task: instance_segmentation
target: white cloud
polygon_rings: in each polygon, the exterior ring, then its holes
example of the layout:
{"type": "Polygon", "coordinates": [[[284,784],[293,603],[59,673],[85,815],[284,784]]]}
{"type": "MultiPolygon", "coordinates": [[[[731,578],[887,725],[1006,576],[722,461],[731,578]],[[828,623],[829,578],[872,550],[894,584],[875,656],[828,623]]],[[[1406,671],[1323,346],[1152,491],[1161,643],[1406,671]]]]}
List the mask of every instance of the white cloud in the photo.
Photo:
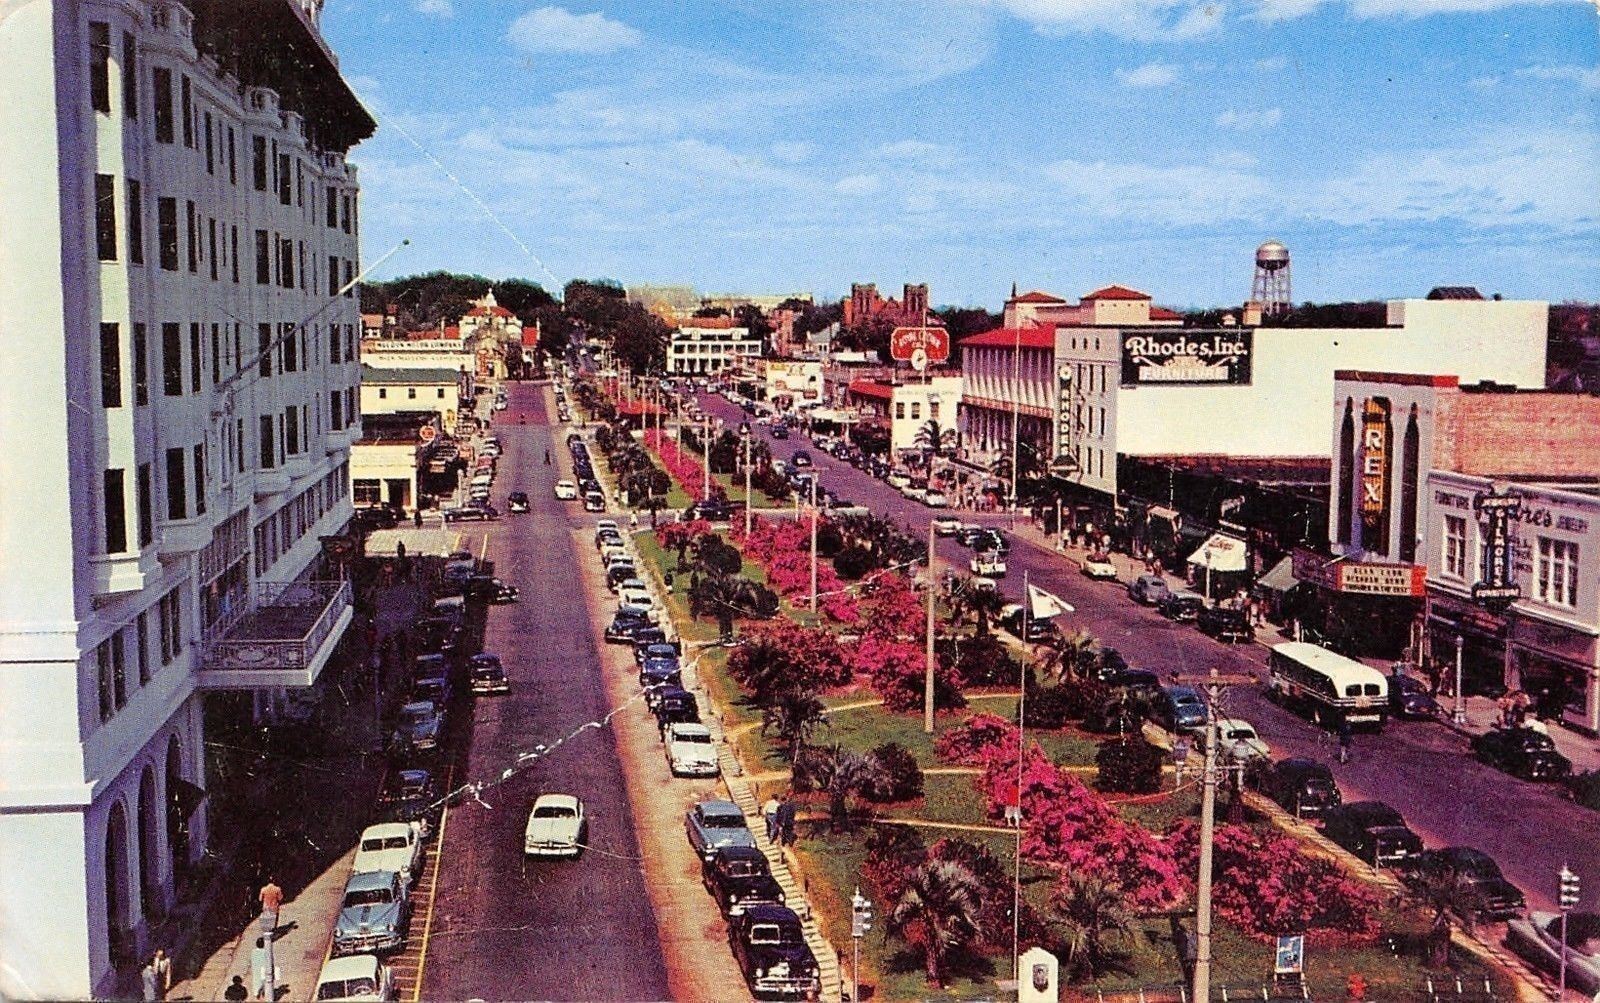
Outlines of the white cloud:
{"type": "Polygon", "coordinates": [[[1323,0],[1258,0],[1254,16],[1259,20],[1271,22],[1294,19],[1310,14],[1323,4],[1323,0]]]}
{"type": "Polygon", "coordinates": [[[1178,69],[1175,65],[1158,62],[1151,62],[1131,70],[1118,68],[1114,72],[1115,79],[1124,86],[1138,88],[1158,88],[1172,85],[1178,80],[1178,69]]]}
{"type": "Polygon", "coordinates": [[[1218,127],[1242,131],[1271,129],[1280,124],[1282,119],[1282,112],[1280,108],[1274,107],[1257,111],[1239,111],[1232,109],[1227,109],[1215,117],[1214,122],[1218,127]]]}
{"type": "MultiPolygon", "coordinates": [[[[1437,14],[1456,13],[1486,13],[1516,6],[1542,5],[1563,2],[1565,0],[1346,0],[1345,4],[1350,15],[1356,18],[1369,19],[1396,17],[1419,18],[1437,14]]],[[[1265,21],[1288,20],[1308,15],[1331,3],[1331,0],[1256,0],[1255,17],[1265,21]]]]}
{"type": "Polygon", "coordinates": [[[1086,162],[1067,159],[1047,165],[1044,173],[1089,214],[1104,219],[1137,219],[1154,220],[1173,225],[1209,225],[1228,220],[1258,218],[1272,189],[1257,176],[1235,168],[1194,165],[1158,166],[1134,163],[1086,162]]]}
{"type": "Polygon", "coordinates": [[[804,141],[778,141],[771,144],[770,151],[774,158],[785,163],[799,163],[809,159],[815,154],[816,150],[815,144],[804,141]]]}
{"type": "Polygon", "coordinates": [[[1265,72],[1279,72],[1286,69],[1290,63],[1286,56],[1276,56],[1255,60],[1255,69],[1265,72]]]}
{"type": "Polygon", "coordinates": [[[638,45],[642,37],[637,30],[621,22],[610,19],[598,12],[578,15],[560,7],[546,6],[528,12],[515,19],[508,29],[506,37],[518,51],[530,54],[553,53],[605,54],[638,45]]]}
{"type": "Polygon", "coordinates": [[[1051,34],[1100,32],[1133,41],[1156,41],[1193,38],[1219,30],[1224,19],[1225,5],[1214,0],[971,0],[982,5],[1000,9],[1030,24],[1038,31],[1051,34]]]}
{"type": "Polygon", "coordinates": [[[850,195],[864,195],[873,193],[881,188],[881,179],[876,175],[857,174],[848,176],[841,179],[835,184],[835,190],[841,194],[850,195]]]}
{"type": "Polygon", "coordinates": [[[1485,92],[1496,88],[1501,81],[1501,77],[1497,75],[1488,75],[1475,78],[1468,82],[1468,87],[1476,91],[1485,92]]]}
{"type": "Polygon", "coordinates": [[[1600,90],[1600,67],[1584,67],[1573,65],[1549,66],[1539,65],[1516,70],[1518,76],[1550,81],[1567,81],[1575,83],[1580,87],[1587,90],[1600,90]]]}
{"type": "Polygon", "coordinates": [[[413,0],[412,7],[418,13],[425,15],[446,18],[454,17],[455,12],[452,0],[413,0]]]}
{"type": "Polygon", "coordinates": [[[1226,150],[1214,153],[1208,158],[1208,162],[1214,167],[1237,170],[1246,170],[1255,166],[1259,163],[1259,157],[1240,151],[1226,150]]]}
{"type": "Polygon", "coordinates": [[[939,144],[910,139],[881,144],[872,151],[873,156],[884,159],[894,159],[917,160],[947,153],[947,148],[939,144]]]}

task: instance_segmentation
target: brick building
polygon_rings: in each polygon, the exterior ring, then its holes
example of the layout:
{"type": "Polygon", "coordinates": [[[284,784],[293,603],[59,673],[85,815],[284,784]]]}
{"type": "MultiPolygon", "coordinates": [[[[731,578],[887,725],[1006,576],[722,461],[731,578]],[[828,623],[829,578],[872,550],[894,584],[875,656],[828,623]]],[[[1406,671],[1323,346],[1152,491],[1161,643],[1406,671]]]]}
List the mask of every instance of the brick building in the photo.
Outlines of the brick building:
{"type": "Polygon", "coordinates": [[[901,299],[883,299],[874,283],[852,283],[850,297],[843,302],[842,324],[849,329],[875,319],[881,318],[897,326],[917,325],[923,323],[929,308],[928,284],[905,284],[901,299]]]}

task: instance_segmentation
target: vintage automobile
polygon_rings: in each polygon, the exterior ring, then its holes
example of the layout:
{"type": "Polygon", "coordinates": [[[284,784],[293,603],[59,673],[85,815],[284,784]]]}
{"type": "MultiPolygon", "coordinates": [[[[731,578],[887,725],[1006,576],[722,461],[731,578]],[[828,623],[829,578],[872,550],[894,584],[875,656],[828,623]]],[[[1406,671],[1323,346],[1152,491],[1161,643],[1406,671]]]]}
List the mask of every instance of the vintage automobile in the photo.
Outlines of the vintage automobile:
{"type": "Polygon", "coordinates": [[[1442,707],[1430,692],[1426,681],[1400,673],[1392,673],[1389,678],[1389,697],[1391,714],[1397,717],[1417,719],[1427,719],[1441,716],[1442,707]]]}
{"type": "Polygon", "coordinates": [[[932,521],[932,528],[937,537],[949,537],[956,536],[963,528],[963,523],[958,517],[945,515],[935,517],[932,521]]]}
{"type": "Polygon", "coordinates": [[[1006,574],[1007,569],[1005,561],[997,551],[983,551],[973,556],[969,562],[969,570],[974,575],[995,579],[1003,578],[1006,574]]]}
{"type": "Polygon", "coordinates": [[[715,777],[719,771],[717,749],[710,732],[703,724],[687,723],[673,723],[667,727],[664,740],[667,764],[674,777],[715,777]]]}
{"type": "Polygon", "coordinates": [[[1297,757],[1281,760],[1264,770],[1245,774],[1248,780],[1266,796],[1298,818],[1318,819],[1327,811],[1341,804],[1342,798],[1330,770],[1325,764],[1310,759],[1297,757]]]}
{"type": "Polygon", "coordinates": [[[1203,597],[1188,590],[1170,593],[1161,599],[1157,606],[1162,615],[1172,620],[1180,622],[1191,622],[1197,619],[1201,610],[1205,608],[1205,601],[1203,597]]]}
{"type": "Polygon", "coordinates": [[[378,797],[375,815],[377,821],[413,823],[420,827],[420,835],[425,839],[429,837],[440,810],[434,788],[432,774],[425,769],[404,769],[391,772],[387,777],[378,797]]]}
{"type": "Polygon", "coordinates": [[[758,849],[747,847],[728,847],[718,853],[703,869],[703,884],[716,900],[719,907],[725,916],[736,916],[756,905],[784,905],[785,897],[781,887],[771,874],[766,856],[758,849]]]}
{"type": "Polygon", "coordinates": [[[728,934],[734,957],[752,994],[758,998],[816,998],[820,993],[820,980],[817,962],[806,940],[798,915],[784,905],[754,905],[728,921],[728,934]]]}
{"type": "Polygon", "coordinates": [[[559,500],[577,500],[578,490],[576,483],[568,478],[556,481],[553,489],[555,498],[559,500]]]}
{"type": "Polygon", "coordinates": [[[648,611],[642,608],[624,605],[618,608],[604,632],[604,638],[609,643],[631,643],[636,630],[653,625],[648,611]]]}
{"type": "Polygon", "coordinates": [[[1081,569],[1083,575],[1092,579],[1116,581],[1117,571],[1108,554],[1101,552],[1093,552],[1084,558],[1081,569]]]}
{"type": "MultiPolygon", "coordinates": [[[[682,676],[680,663],[675,651],[667,647],[669,654],[664,655],[659,653],[647,655],[639,665],[639,683],[643,688],[663,691],[669,687],[681,686],[682,676]]],[[[651,699],[652,694],[647,694],[647,704],[654,710],[654,703],[651,699]]],[[[663,645],[654,647],[663,648],[667,646],[663,645]]]]}
{"type": "Polygon", "coordinates": [[[312,998],[317,1003],[390,1003],[398,999],[398,989],[391,969],[371,954],[358,954],[340,957],[331,957],[322,966],[312,998]]]}
{"type": "Polygon", "coordinates": [[[510,513],[526,513],[530,511],[530,500],[526,492],[520,491],[513,491],[507,495],[507,508],[510,513]]]}
{"type": "Polygon", "coordinates": [[[1571,762],[1558,751],[1549,736],[1541,731],[1526,727],[1496,728],[1474,737],[1471,744],[1475,755],[1483,762],[1523,779],[1533,781],[1562,781],[1571,773],[1571,762]]]}
{"type": "MultiPolygon", "coordinates": [[[[1241,719],[1223,717],[1215,721],[1218,737],[1218,757],[1224,765],[1230,766],[1270,760],[1271,752],[1269,745],[1261,738],[1250,723],[1241,719]]],[[[1199,748],[1204,748],[1206,731],[1202,730],[1199,734],[1200,739],[1199,748]]]]}
{"type": "Polygon", "coordinates": [[[420,825],[416,823],[390,822],[370,826],[361,833],[352,866],[352,872],[385,871],[400,873],[414,883],[421,871],[423,860],[423,839],[420,825]]]}
{"type": "MultiPolygon", "coordinates": [[[[1585,994],[1582,998],[1600,1000],[1600,913],[1572,912],[1566,917],[1565,960],[1568,987],[1585,994]]],[[[1555,912],[1533,911],[1524,919],[1514,919],[1508,924],[1505,943],[1514,953],[1549,975],[1554,975],[1562,962],[1562,916],[1555,912]]]]}
{"type": "Polygon", "coordinates": [[[1248,641],[1254,634],[1247,612],[1243,609],[1220,606],[1210,606],[1201,609],[1196,618],[1196,626],[1200,631],[1226,643],[1248,641]]]}
{"type": "Polygon", "coordinates": [[[1193,687],[1184,685],[1168,685],[1151,702],[1150,719],[1163,728],[1174,733],[1191,732],[1204,727],[1207,720],[1206,706],[1200,692],[1193,687]]]}
{"type": "Polygon", "coordinates": [[[694,694],[678,686],[670,686],[651,692],[651,709],[655,715],[659,730],[663,736],[670,725],[677,723],[700,723],[699,709],[697,699],[694,694]]]}
{"type": "Polygon", "coordinates": [[[363,953],[376,953],[398,949],[405,943],[412,908],[407,877],[393,870],[352,873],[347,882],[334,929],[332,952],[336,956],[363,953]]]}
{"type": "Polygon", "coordinates": [[[696,803],[685,815],[685,825],[689,843],[702,861],[709,861],[722,849],[733,846],[756,848],[755,840],[740,809],[732,801],[714,799],[696,803]]]}
{"type": "Polygon", "coordinates": [[[1475,921],[1498,921],[1521,915],[1526,907],[1525,897],[1519,889],[1506,880],[1496,862],[1484,852],[1468,847],[1455,846],[1421,852],[1406,879],[1414,885],[1423,886],[1432,881],[1454,882],[1464,894],[1465,901],[1471,904],[1473,915],[1469,918],[1475,921]]]}
{"type": "Polygon", "coordinates": [[[492,695],[509,693],[510,688],[508,679],[498,654],[482,653],[472,657],[468,664],[471,692],[476,695],[492,695]]]}
{"type": "Polygon", "coordinates": [[[440,740],[443,724],[442,714],[433,702],[424,700],[408,703],[401,708],[396,726],[390,741],[391,749],[400,754],[436,748],[440,740]]]}
{"type": "Polygon", "coordinates": [[[1399,812],[1382,802],[1367,801],[1347,803],[1325,811],[1323,815],[1324,833],[1328,839],[1374,867],[1407,868],[1423,850],[1420,838],[1408,828],[1399,812]]]}
{"type": "Polygon", "coordinates": [[[525,828],[524,841],[524,853],[529,856],[554,856],[576,858],[581,856],[586,840],[586,823],[583,804],[577,797],[564,794],[542,794],[535,800],[525,828]]]}
{"type": "Polygon", "coordinates": [[[486,602],[492,605],[507,605],[520,601],[520,589],[489,575],[474,575],[465,582],[464,592],[467,597],[480,602],[486,602]]]}
{"type": "Polygon", "coordinates": [[[1139,604],[1152,606],[1159,604],[1171,591],[1165,579],[1161,575],[1145,574],[1137,577],[1128,583],[1127,590],[1129,597],[1139,604]]]}
{"type": "Polygon", "coordinates": [[[487,503],[470,503],[457,507],[444,509],[442,514],[445,522],[472,521],[492,521],[499,518],[499,511],[487,503]]]}

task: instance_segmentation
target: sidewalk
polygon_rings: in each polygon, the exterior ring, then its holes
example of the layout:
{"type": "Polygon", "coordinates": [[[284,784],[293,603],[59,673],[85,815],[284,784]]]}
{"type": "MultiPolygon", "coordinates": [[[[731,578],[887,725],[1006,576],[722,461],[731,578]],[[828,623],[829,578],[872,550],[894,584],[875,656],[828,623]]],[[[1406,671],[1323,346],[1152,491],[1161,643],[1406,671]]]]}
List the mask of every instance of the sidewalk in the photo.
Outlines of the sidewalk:
{"type": "Polygon", "coordinates": [[[222,780],[213,791],[211,852],[217,876],[169,939],[175,980],[167,999],[220,1000],[234,974],[250,979],[250,954],[259,935],[256,892],[269,875],[286,891],[274,947],[279,999],[310,1000],[327,950],[356,841],[385,770],[378,712],[405,678],[405,654],[399,633],[413,620],[421,595],[416,583],[401,582],[376,592],[373,603],[378,648],[385,653],[382,687],[375,693],[367,637],[359,616],[318,682],[323,692],[312,726],[302,729],[256,728],[253,734],[208,734],[208,741],[245,764],[248,782],[230,791],[222,780]]]}

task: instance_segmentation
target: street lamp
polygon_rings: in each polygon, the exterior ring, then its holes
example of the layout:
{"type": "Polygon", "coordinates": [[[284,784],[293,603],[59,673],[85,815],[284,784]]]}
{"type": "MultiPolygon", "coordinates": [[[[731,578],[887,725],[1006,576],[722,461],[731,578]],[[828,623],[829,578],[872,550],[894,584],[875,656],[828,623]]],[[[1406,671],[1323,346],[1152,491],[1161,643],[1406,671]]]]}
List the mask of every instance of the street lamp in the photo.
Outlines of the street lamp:
{"type": "Polygon", "coordinates": [[[1578,875],[1572,871],[1564,864],[1559,873],[1560,942],[1559,980],[1557,999],[1565,999],[1567,966],[1567,934],[1568,914],[1578,905],[1580,894],[1580,880],[1578,875]]]}
{"type": "Polygon", "coordinates": [[[853,947],[852,976],[852,986],[851,1001],[859,1000],[859,959],[861,942],[867,932],[872,929],[874,916],[872,901],[861,894],[857,885],[852,896],[852,921],[851,932],[853,947]]]}
{"type": "Polygon", "coordinates": [[[1452,715],[1453,722],[1457,725],[1465,725],[1467,720],[1463,687],[1463,658],[1464,638],[1462,632],[1458,629],[1454,639],[1454,695],[1452,715]]]}

